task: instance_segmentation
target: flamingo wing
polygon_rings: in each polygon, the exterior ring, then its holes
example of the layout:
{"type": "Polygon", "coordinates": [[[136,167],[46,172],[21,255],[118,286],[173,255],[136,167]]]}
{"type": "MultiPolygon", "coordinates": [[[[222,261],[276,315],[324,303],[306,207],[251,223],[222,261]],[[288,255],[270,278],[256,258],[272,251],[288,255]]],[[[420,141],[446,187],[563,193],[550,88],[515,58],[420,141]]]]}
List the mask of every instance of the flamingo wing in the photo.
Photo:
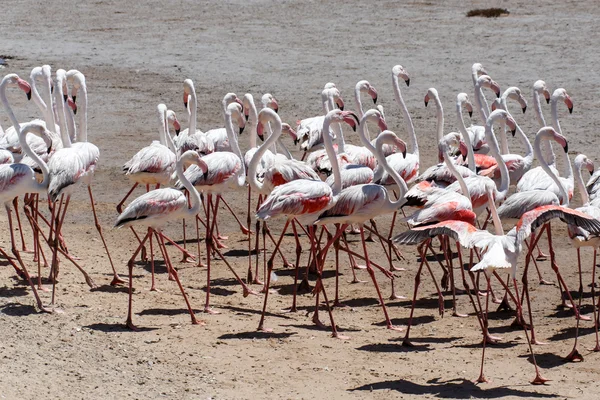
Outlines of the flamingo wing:
{"type": "Polygon", "coordinates": [[[429,238],[433,238],[439,235],[446,235],[459,242],[465,247],[469,246],[471,235],[478,231],[476,227],[467,222],[455,220],[450,220],[431,225],[415,227],[397,235],[393,239],[394,242],[402,244],[412,245],[420,243],[429,238]]]}
{"type": "Polygon", "coordinates": [[[519,219],[527,212],[535,209],[538,207],[548,205],[559,205],[560,203],[558,197],[552,192],[541,190],[534,190],[530,191],[513,193],[498,209],[498,214],[501,219],[519,219]]]}
{"type": "Polygon", "coordinates": [[[262,204],[256,215],[257,219],[266,220],[277,215],[293,216],[297,216],[305,214],[311,214],[326,209],[330,204],[333,199],[333,194],[331,189],[328,185],[321,181],[296,180],[276,187],[262,204]]]}
{"type": "Polygon", "coordinates": [[[120,227],[130,222],[155,217],[166,216],[174,212],[187,208],[187,201],[184,194],[177,190],[169,188],[153,190],[138,197],[130,203],[116,221],[115,227],[120,227]]]}
{"type": "Polygon", "coordinates": [[[155,141],[149,146],[145,147],[139,151],[124,165],[123,169],[126,173],[128,175],[145,172],[148,173],[157,173],[165,171],[173,171],[175,166],[176,158],[174,154],[165,146],[156,141],[155,141]]]}

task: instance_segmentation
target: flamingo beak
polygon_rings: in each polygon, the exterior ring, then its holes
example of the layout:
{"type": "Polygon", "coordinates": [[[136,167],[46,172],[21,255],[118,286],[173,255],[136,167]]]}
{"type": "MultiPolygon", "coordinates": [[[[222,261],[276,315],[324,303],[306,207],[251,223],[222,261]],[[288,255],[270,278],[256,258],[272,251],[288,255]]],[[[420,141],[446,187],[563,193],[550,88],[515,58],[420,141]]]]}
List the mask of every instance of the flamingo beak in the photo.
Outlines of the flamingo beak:
{"type": "Polygon", "coordinates": [[[567,95],[565,98],[565,103],[567,106],[570,114],[572,114],[573,110],[573,103],[571,97],[567,95]]]}
{"type": "Polygon", "coordinates": [[[73,102],[77,102],[76,101],[77,96],[76,95],[72,95],[73,102]]]}
{"type": "Polygon", "coordinates": [[[77,106],[75,102],[72,99],[68,98],[66,100],[68,106],[72,109],[74,114],[76,115],[77,113],[77,106]]]}
{"type": "Polygon", "coordinates": [[[427,108],[430,98],[429,100],[429,95],[427,94],[424,99],[425,108],[426,106],[427,108]]]}
{"type": "Polygon", "coordinates": [[[246,121],[250,120],[249,119],[249,114],[248,110],[244,110],[244,116],[246,121]]]}
{"type": "Polygon", "coordinates": [[[565,153],[568,153],[568,142],[565,141],[565,145],[563,147],[565,153]]]}
{"type": "Polygon", "coordinates": [[[395,144],[401,151],[403,158],[406,158],[407,151],[406,144],[404,141],[398,138],[398,139],[395,140],[396,143],[395,144]]]}
{"type": "Polygon", "coordinates": [[[551,96],[549,91],[546,89],[544,89],[543,93],[546,100],[547,104],[549,104],[551,100],[551,96]]]}
{"type": "Polygon", "coordinates": [[[173,120],[173,124],[175,131],[176,135],[179,135],[181,128],[180,124],[176,119],[174,122],[173,120]]]}
{"type": "Polygon", "coordinates": [[[264,141],[264,127],[263,123],[259,121],[259,122],[257,125],[257,134],[261,141],[264,141]]]}
{"type": "Polygon", "coordinates": [[[47,154],[50,154],[52,150],[52,144],[50,144],[47,149],[47,154]]]}
{"type": "Polygon", "coordinates": [[[405,81],[405,82],[408,88],[410,85],[410,78],[407,78],[405,81]]]}
{"type": "Polygon", "coordinates": [[[380,118],[378,122],[378,125],[380,129],[382,132],[388,129],[388,127],[386,121],[382,118],[380,118]]]}
{"type": "Polygon", "coordinates": [[[496,110],[497,108],[496,103],[494,102],[492,102],[491,106],[491,110],[492,112],[496,110]]]}
{"type": "Polygon", "coordinates": [[[527,109],[527,106],[523,106],[525,107],[522,107],[522,112],[525,113],[527,109]]]}
{"type": "Polygon", "coordinates": [[[473,111],[468,111],[468,114],[471,119],[472,117],[473,111]]]}
{"type": "Polygon", "coordinates": [[[339,109],[342,111],[344,110],[344,102],[342,98],[340,97],[339,96],[336,100],[336,103],[339,109]]]}
{"type": "Polygon", "coordinates": [[[369,90],[369,93],[372,99],[374,104],[377,104],[378,96],[377,92],[375,88],[371,86],[369,90]]]}
{"type": "Polygon", "coordinates": [[[54,90],[54,85],[52,84],[50,89],[50,93],[53,94],[54,90]]]}
{"type": "Polygon", "coordinates": [[[354,112],[350,111],[346,111],[348,112],[344,112],[343,116],[344,122],[345,122],[352,127],[353,131],[356,132],[357,126],[359,124],[359,120],[357,116],[354,112]]]}
{"type": "Polygon", "coordinates": [[[31,95],[32,97],[31,91],[31,87],[28,82],[20,78],[19,78],[17,83],[19,87],[20,88],[25,92],[28,100],[31,100],[31,95]]]}
{"type": "Polygon", "coordinates": [[[63,98],[64,102],[67,102],[68,100],[68,96],[67,94],[63,94],[63,98]]]}
{"type": "Polygon", "coordinates": [[[271,105],[271,107],[275,113],[278,113],[279,108],[277,100],[274,98],[272,98],[271,105]]]}
{"type": "Polygon", "coordinates": [[[183,103],[185,108],[187,108],[188,104],[188,97],[187,93],[184,92],[183,97],[183,103]]]}

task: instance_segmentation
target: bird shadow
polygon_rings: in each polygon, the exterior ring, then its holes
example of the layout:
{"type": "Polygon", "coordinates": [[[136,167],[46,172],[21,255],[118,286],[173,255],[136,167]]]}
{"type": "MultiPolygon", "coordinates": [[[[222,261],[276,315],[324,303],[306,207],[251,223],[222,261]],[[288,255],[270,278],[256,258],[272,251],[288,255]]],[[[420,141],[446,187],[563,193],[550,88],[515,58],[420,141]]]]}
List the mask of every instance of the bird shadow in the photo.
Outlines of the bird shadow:
{"type": "MultiPolygon", "coordinates": [[[[498,343],[492,344],[486,344],[486,347],[491,347],[495,348],[502,349],[512,348],[518,346],[520,343],[512,341],[499,341],[498,343]]],[[[481,349],[483,345],[481,340],[478,341],[474,343],[462,344],[458,344],[457,347],[468,349],[481,349]]]]}
{"type": "MultiPolygon", "coordinates": [[[[322,328],[318,326],[311,323],[309,324],[298,324],[280,325],[283,327],[291,327],[299,329],[303,329],[313,331],[317,331],[322,332],[331,331],[330,327],[327,324],[325,328],[322,328]]],[[[360,329],[348,328],[343,328],[336,325],[337,331],[341,333],[342,332],[357,332],[361,331],[360,329]]]]}
{"type": "Polygon", "coordinates": [[[418,352],[431,351],[432,349],[429,344],[425,344],[415,345],[414,342],[412,346],[405,346],[401,344],[385,343],[374,343],[370,344],[367,344],[356,348],[356,350],[372,352],[379,353],[397,353],[418,352]]]}
{"type": "Polygon", "coordinates": [[[26,305],[15,303],[8,303],[1,306],[0,308],[0,312],[8,316],[13,316],[20,317],[38,314],[37,310],[34,306],[30,305],[26,305]]]}
{"type": "Polygon", "coordinates": [[[115,293],[128,293],[129,291],[128,287],[124,286],[113,286],[108,284],[104,284],[104,285],[99,286],[90,290],[92,292],[96,292],[115,293]]]}
{"type": "MultiPolygon", "coordinates": [[[[434,317],[430,315],[425,315],[421,316],[413,317],[412,322],[412,326],[415,326],[430,323],[435,321],[435,317],[434,317]]],[[[402,319],[392,319],[391,322],[400,326],[407,326],[409,321],[409,318],[406,318],[402,319]]],[[[381,323],[376,323],[376,325],[385,325],[385,321],[381,323]]]]}
{"type": "MultiPolygon", "coordinates": [[[[558,332],[548,338],[548,340],[555,341],[565,340],[574,338],[576,333],[576,327],[566,327],[568,328],[563,328],[558,332]]],[[[579,338],[590,334],[595,334],[595,327],[584,327],[586,328],[580,326],[579,331],[579,338]]]]}
{"type": "Polygon", "coordinates": [[[223,334],[217,338],[221,339],[225,339],[223,340],[232,339],[282,339],[290,337],[297,334],[297,332],[274,332],[252,331],[243,332],[223,334]]]}
{"type": "MultiPolygon", "coordinates": [[[[227,309],[236,313],[240,315],[259,315],[261,314],[261,310],[250,309],[227,305],[227,306],[223,305],[218,308],[227,309]]],[[[273,313],[271,312],[266,312],[265,314],[266,316],[279,318],[286,319],[290,319],[292,318],[284,314],[273,313]]]]}
{"type": "MultiPolygon", "coordinates": [[[[149,315],[159,315],[172,316],[184,314],[190,314],[187,308],[172,309],[156,308],[149,308],[151,309],[146,309],[139,312],[138,315],[142,316],[149,315]]],[[[204,311],[196,309],[193,309],[194,313],[200,314],[204,311]]]]}
{"type": "Polygon", "coordinates": [[[492,399],[510,396],[524,398],[555,398],[556,394],[547,394],[524,390],[516,389],[504,386],[492,388],[487,388],[484,386],[479,386],[470,380],[462,379],[454,379],[446,381],[442,381],[438,378],[430,380],[425,384],[419,384],[402,379],[395,381],[390,380],[370,383],[354,388],[347,390],[351,392],[356,391],[393,390],[404,395],[428,395],[437,398],[475,398],[492,399]]]}
{"type": "MultiPolygon", "coordinates": [[[[247,249],[231,249],[223,253],[223,256],[230,257],[248,257],[249,253],[247,249]]],[[[254,255],[255,253],[253,249],[250,253],[250,255],[254,255]]]]}
{"type": "MultiPolygon", "coordinates": [[[[210,291],[211,295],[222,296],[224,297],[233,295],[237,293],[236,291],[230,290],[223,288],[219,287],[215,287],[211,285],[210,291]]],[[[207,289],[206,285],[201,290],[206,293],[207,289]]]]}
{"type": "MultiPolygon", "coordinates": [[[[535,359],[537,364],[540,368],[549,369],[561,366],[570,363],[565,357],[548,352],[544,353],[535,353],[535,359]]],[[[533,365],[533,358],[530,354],[518,355],[519,358],[526,358],[529,363],[533,365]]]]}
{"type": "Polygon", "coordinates": [[[18,297],[25,296],[29,293],[28,292],[27,286],[19,286],[15,287],[10,287],[12,288],[5,287],[1,287],[0,290],[0,297],[18,297]]]}
{"type": "MultiPolygon", "coordinates": [[[[410,341],[414,343],[434,344],[435,343],[449,343],[463,338],[459,337],[447,337],[429,336],[424,337],[410,337],[410,341]]],[[[393,342],[400,342],[404,340],[404,336],[388,339],[388,341],[393,342]]]]}
{"type": "MultiPolygon", "coordinates": [[[[94,323],[96,324],[91,324],[83,327],[92,330],[99,331],[107,333],[110,332],[134,332],[126,327],[124,323],[116,323],[112,324],[106,323],[94,323]]],[[[137,326],[137,332],[145,332],[157,330],[159,328],[141,327],[137,326]]]]}

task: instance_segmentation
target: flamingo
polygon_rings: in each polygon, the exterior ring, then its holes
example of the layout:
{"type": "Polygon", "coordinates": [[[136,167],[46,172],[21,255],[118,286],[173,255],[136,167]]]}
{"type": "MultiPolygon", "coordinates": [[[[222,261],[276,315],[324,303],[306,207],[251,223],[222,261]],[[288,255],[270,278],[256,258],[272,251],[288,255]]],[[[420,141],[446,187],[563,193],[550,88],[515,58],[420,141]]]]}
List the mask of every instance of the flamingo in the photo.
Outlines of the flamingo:
{"type": "MultiPolygon", "coordinates": [[[[11,239],[11,252],[17,260],[21,268],[16,265],[4,250],[0,248],[0,252],[14,268],[18,275],[25,277],[32,289],[38,308],[44,312],[51,312],[42,302],[18,250],[15,242],[11,212],[11,202],[15,197],[29,193],[46,193],[48,182],[48,169],[46,164],[30,147],[26,138],[29,133],[35,134],[47,143],[51,143],[50,135],[43,124],[35,121],[21,124],[19,134],[21,148],[26,154],[37,162],[42,172],[43,178],[41,182],[36,179],[36,175],[32,168],[27,165],[18,163],[4,164],[0,165],[0,200],[4,205],[7,212],[11,239]]],[[[26,92],[30,90],[28,83],[15,74],[8,74],[0,84],[0,98],[14,125],[18,125],[6,98],[5,92],[6,86],[17,86],[26,92]]]]}
{"type": "MultiPolygon", "coordinates": [[[[323,262],[329,245],[338,239],[348,225],[353,224],[359,225],[366,267],[376,289],[386,320],[387,328],[399,330],[391,322],[368,255],[363,226],[365,222],[372,219],[376,216],[394,212],[405,202],[404,195],[407,190],[406,184],[398,174],[387,163],[383,153],[383,143],[394,144],[405,154],[407,145],[402,141],[391,131],[384,131],[378,135],[374,154],[379,162],[393,177],[399,191],[398,200],[392,201],[385,187],[377,184],[361,184],[353,185],[344,189],[338,194],[335,205],[321,214],[315,224],[317,225],[336,224],[337,228],[335,235],[323,249],[323,262]]],[[[365,135],[362,139],[365,144],[370,143],[365,135]]],[[[382,269],[386,276],[391,277],[390,273],[382,269]]],[[[339,267],[336,261],[336,278],[339,267]]],[[[337,283],[336,279],[336,302],[337,300],[337,283]]],[[[364,135],[364,129],[361,129],[362,135],[364,135]]]]}
{"type": "MultiPolygon", "coordinates": [[[[600,236],[592,234],[581,227],[577,225],[568,225],[568,234],[573,245],[577,250],[578,269],[580,282],[579,289],[579,302],[578,307],[580,307],[583,288],[580,251],[582,247],[592,247],[594,251],[594,255],[592,269],[592,300],[594,316],[594,322],[596,334],[596,345],[592,350],[596,352],[600,351],[600,345],[598,331],[598,320],[596,316],[595,297],[595,281],[596,255],[597,249],[600,245],[600,236]]],[[[575,182],[579,190],[581,196],[582,206],[577,208],[576,210],[600,220],[600,209],[597,204],[591,203],[582,178],[582,169],[585,167],[592,175],[594,171],[594,164],[586,155],[580,154],[574,159],[575,173],[575,182]]],[[[577,341],[579,330],[579,320],[577,320],[577,325],[575,341],[572,351],[566,358],[571,361],[578,360],[583,361],[583,357],[577,349],[577,341]]]]}
{"type": "MultiPolygon", "coordinates": [[[[204,135],[209,143],[216,151],[232,151],[232,144],[225,128],[215,128],[205,132],[204,135]]],[[[222,100],[222,109],[224,117],[227,112],[228,106],[233,103],[236,103],[243,107],[243,104],[235,93],[227,93],[222,100]]],[[[238,118],[239,132],[242,133],[245,126],[244,119],[238,118]]]]}
{"type": "Polygon", "coordinates": [[[214,152],[214,144],[208,141],[204,133],[200,130],[196,129],[197,119],[197,97],[193,81],[190,79],[186,79],[183,84],[184,88],[184,93],[183,98],[184,106],[188,111],[189,127],[177,134],[174,140],[175,146],[180,154],[188,150],[195,150],[202,154],[208,154],[214,152]]]}
{"type": "MultiPolygon", "coordinates": [[[[245,295],[254,294],[239,277],[218,251],[219,243],[213,236],[215,231],[217,212],[222,193],[243,187],[245,183],[245,166],[238,143],[236,135],[233,131],[233,120],[234,116],[238,121],[244,120],[242,108],[237,102],[232,102],[227,108],[225,115],[226,128],[229,142],[233,151],[220,151],[206,155],[202,159],[208,166],[208,174],[199,167],[190,166],[185,172],[185,176],[195,188],[207,195],[206,218],[207,284],[207,292],[204,312],[214,314],[219,313],[210,307],[210,291],[211,251],[214,249],[233,272],[237,281],[241,284],[245,295]],[[212,199],[213,193],[218,198],[213,206],[212,199]],[[210,214],[214,211],[213,219],[211,221],[210,214]],[[217,243],[213,248],[213,241],[217,243]]],[[[184,185],[182,180],[177,188],[183,189],[184,185]]],[[[244,227],[243,234],[248,233],[244,227]]]]}
{"type": "MultiPolygon", "coordinates": [[[[553,218],[560,218],[570,224],[576,224],[593,232],[600,231],[600,221],[578,211],[557,205],[547,205],[535,208],[523,214],[515,227],[508,234],[504,235],[499,214],[490,194],[489,204],[495,228],[495,234],[478,230],[471,224],[459,220],[446,221],[433,225],[414,228],[397,236],[394,240],[401,243],[417,243],[440,234],[447,234],[468,248],[476,247],[482,249],[484,253],[480,262],[470,269],[474,271],[493,271],[497,268],[504,269],[510,268],[512,280],[515,288],[518,318],[522,318],[521,302],[518,297],[518,289],[516,280],[517,262],[523,241],[527,239],[536,228],[553,218]]],[[[503,176],[507,176],[508,172],[500,154],[498,143],[492,132],[491,128],[493,121],[506,115],[505,111],[496,110],[491,114],[486,123],[486,138],[492,154],[497,160],[499,167],[504,170],[503,176]]],[[[535,148],[539,154],[539,139],[545,135],[559,135],[551,128],[544,128],[537,135],[535,148]]],[[[541,384],[547,381],[540,373],[534,358],[536,376],[532,383],[541,384]]],[[[530,343],[535,342],[532,329],[531,342],[524,324],[522,324],[532,355],[533,351],[530,343]]],[[[484,350],[489,335],[484,323],[481,323],[484,334],[484,350]]],[[[483,363],[478,381],[485,382],[483,363]]],[[[529,306],[529,297],[525,280],[524,290],[529,306]]],[[[503,185],[503,192],[506,193],[508,187],[503,185]]],[[[489,289],[489,277],[487,272],[486,276],[489,289]]],[[[542,166],[547,170],[547,165],[542,162],[542,166]]],[[[524,277],[527,269],[526,263],[524,277]]]]}
{"type": "MultiPolygon", "coordinates": [[[[256,215],[259,220],[266,220],[279,216],[287,216],[286,222],[273,254],[268,261],[268,269],[266,281],[266,288],[262,312],[258,330],[267,331],[271,330],[264,327],[264,322],[274,256],[291,221],[295,233],[297,250],[300,247],[296,232],[294,219],[303,225],[309,225],[309,236],[311,243],[311,253],[315,254],[315,237],[313,224],[324,211],[332,207],[341,190],[341,184],[339,168],[330,135],[324,133],[325,146],[328,156],[332,161],[333,172],[336,179],[333,189],[324,182],[318,180],[298,179],[276,187],[262,204],[256,215]]],[[[346,122],[351,126],[356,127],[358,120],[354,113],[340,110],[332,110],[326,115],[323,125],[323,131],[328,133],[331,122],[346,122]]],[[[325,290],[321,283],[321,274],[322,266],[317,265],[318,288],[316,297],[317,305],[312,321],[321,326],[318,316],[319,294],[323,292],[332,325],[333,337],[344,339],[345,337],[337,332],[325,290]]],[[[276,115],[272,110],[264,109],[259,114],[259,129],[268,121],[276,120],[276,115]]],[[[253,185],[256,185],[253,172],[249,176],[253,185]]],[[[261,148],[254,157],[260,157],[261,148]]],[[[281,133],[276,130],[272,137],[281,133]]]]}
{"type": "Polygon", "coordinates": [[[59,83],[60,85],[66,78],[66,82],[72,85],[72,98],[77,98],[78,94],[81,99],[79,110],[79,120],[77,140],[72,146],[78,153],[82,161],[84,173],[80,178],[87,187],[96,228],[100,236],[113,272],[113,278],[111,282],[113,286],[124,282],[117,273],[105,239],[103,235],[102,228],[98,219],[95,208],[95,202],[92,189],[92,181],[100,156],[100,152],[97,146],[88,141],[87,130],[87,108],[88,102],[87,87],[85,77],[80,71],[73,69],[66,72],[59,69],[56,74],[61,75],[59,83]]]}
{"type": "Polygon", "coordinates": [[[132,330],[138,330],[132,320],[133,269],[134,265],[134,260],[146,241],[154,232],[159,238],[159,245],[164,256],[167,267],[173,275],[183,296],[191,318],[192,324],[205,324],[201,321],[197,320],[183,287],[179,279],[177,272],[172,266],[165,246],[164,237],[161,232],[161,228],[169,221],[184,218],[195,218],[199,211],[202,204],[199,193],[192,185],[183,172],[183,163],[196,165],[205,174],[209,172],[207,163],[202,160],[197,152],[190,150],[182,154],[176,163],[176,172],[179,179],[190,195],[191,199],[191,208],[185,196],[181,191],[170,188],[155,189],[140,196],[130,203],[119,216],[115,224],[117,228],[136,225],[147,228],[147,233],[128,262],[129,276],[129,290],[128,313],[126,323],[126,327],[132,330]]]}
{"type": "MultiPolygon", "coordinates": [[[[477,110],[484,125],[490,113],[486,98],[483,93],[483,88],[485,87],[491,89],[496,95],[496,97],[501,97],[500,88],[496,82],[491,79],[481,64],[475,63],[472,68],[472,75],[474,87],[475,103],[477,110]]],[[[472,125],[466,129],[470,132],[471,137],[471,141],[475,146],[474,150],[478,153],[485,154],[489,151],[489,147],[485,144],[485,127],[480,125],[472,125]]]]}

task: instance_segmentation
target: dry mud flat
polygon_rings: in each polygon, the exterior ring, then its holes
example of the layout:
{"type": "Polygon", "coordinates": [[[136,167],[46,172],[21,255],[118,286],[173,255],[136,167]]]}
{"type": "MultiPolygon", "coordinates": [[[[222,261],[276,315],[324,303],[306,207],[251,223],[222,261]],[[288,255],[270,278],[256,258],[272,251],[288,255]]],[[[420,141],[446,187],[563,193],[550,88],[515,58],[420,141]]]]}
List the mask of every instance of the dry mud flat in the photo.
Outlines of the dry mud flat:
{"type": "MultiPolygon", "coordinates": [[[[404,126],[393,100],[389,76],[392,65],[400,63],[412,74],[411,86],[402,91],[414,119],[425,167],[434,163],[434,112],[421,106],[427,87],[437,87],[447,110],[446,131],[454,129],[453,104],[457,91],[471,91],[470,64],[480,60],[503,88],[516,84],[531,98],[531,84],[543,78],[551,88],[565,87],[576,102],[573,116],[561,110],[561,126],[568,137],[572,158],[578,151],[598,160],[598,99],[597,6],[580,2],[504,2],[512,15],[494,20],[464,18],[466,10],[486,5],[481,2],[377,2],[228,2],[142,2],[134,4],[104,1],[73,5],[66,1],[52,3],[8,1],[0,31],[2,52],[15,57],[2,72],[16,72],[25,78],[33,66],[48,63],[55,68],[77,68],[86,74],[90,96],[90,137],[102,150],[102,163],[95,180],[97,209],[120,272],[134,247],[129,232],[109,229],[116,217],[114,206],[129,187],[119,167],[138,149],[156,138],[154,110],[158,102],[165,102],[187,121],[181,102],[182,80],[194,78],[199,98],[199,127],[205,129],[222,125],[218,102],[227,91],[276,94],[283,119],[288,122],[319,113],[318,94],[324,83],[334,80],[350,104],[354,82],[366,78],[378,89],[391,129],[405,136],[404,126]],[[68,15],[56,19],[51,10],[63,10],[68,15]]],[[[84,189],[74,197],[65,231],[70,248],[101,287],[92,292],[66,262],[62,269],[57,300],[65,313],[46,316],[35,312],[28,288],[15,280],[10,267],[0,270],[0,356],[0,396],[7,399],[48,398],[332,398],[427,398],[595,398],[598,391],[599,355],[584,350],[593,347],[592,323],[582,322],[583,363],[569,364],[562,359],[570,350],[575,322],[570,312],[557,307],[560,295],[555,287],[532,285],[532,301],[540,338],[551,345],[535,347],[544,375],[553,380],[545,387],[529,386],[533,371],[522,332],[508,328],[513,315],[493,312],[492,331],[505,337],[502,344],[488,348],[487,375],[493,382],[475,386],[480,357],[478,326],[473,314],[467,319],[437,316],[433,283],[425,276],[412,335],[417,346],[411,349],[400,347],[402,334],[386,330],[371,284],[348,285],[349,268],[343,264],[342,299],[349,306],[335,311],[337,324],[352,340],[339,342],[313,327],[307,314],[313,308],[313,297],[302,295],[299,314],[285,314],[278,311],[290,305],[292,273],[278,266],[277,294],[270,298],[268,323],[276,332],[270,335],[255,333],[262,298],[243,296],[222,263],[217,262],[213,279],[213,305],[223,313],[215,316],[201,315],[207,326],[191,326],[178,290],[159,268],[160,293],[149,292],[149,267],[140,264],[135,270],[135,320],[143,330],[131,333],[123,329],[126,307],[126,290],[109,286],[109,267],[96,234],[84,189]]],[[[223,214],[222,231],[229,234],[227,257],[240,273],[246,269],[246,243],[227,214],[223,214]]],[[[204,300],[205,271],[192,265],[176,263],[193,305],[200,310],[204,300]]],[[[559,263],[572,290],[578,286],[574,252],[567,240],[556,240],[559,263]]],[[[396,273],[398,292],[410,297],[417,263],[413,248],[405,248],[407,272],[396,273]]],[[[407,323],[409,301],[387,302],[395,324],[407,323]]],[[[37,117],[34,106],[14,99],[18,118],[37,117]]],[[[529,112],[515,117],[531,138],[537,124],[529,112]]],[[[239,215],[244,215],[245,194],[241,192],[228,196],[239,215]]],[[[6,215],[0,215],[1,246],[9,248],[6,215]]],[[[384,257],[376,244],[368,244],[374,258],[383,263],[384,257]]],[[[585,251],[586,282],[590,280],[591,256],[585,251]]],[[[460,311],[470,311],[467,296],[459,296],[460,311]]],[[[554,237],[566,237],[565,228],[556,223],[554,237]]],[[[176,239],[182,236],[174,225],[166,231],[176,239]]],[[[552,276],[547,261],[541,265],[547,278],[552,276]]],[[[333,288],[332,274],[327,274],[326,287],[333,288]]],[[[293,254],[291,239],[285,243],[287,253],[293,254]]],[[[582,311],[591,312],[589,296],[582,311]]],[[[247,137],[240,137],[242,149],[247,148],[247,137]]],[[[381,218],[380,224],[385,232],[387,218],[381,218]]],[[[381,279],[385,294],[390,287],[381,279]]]]}

